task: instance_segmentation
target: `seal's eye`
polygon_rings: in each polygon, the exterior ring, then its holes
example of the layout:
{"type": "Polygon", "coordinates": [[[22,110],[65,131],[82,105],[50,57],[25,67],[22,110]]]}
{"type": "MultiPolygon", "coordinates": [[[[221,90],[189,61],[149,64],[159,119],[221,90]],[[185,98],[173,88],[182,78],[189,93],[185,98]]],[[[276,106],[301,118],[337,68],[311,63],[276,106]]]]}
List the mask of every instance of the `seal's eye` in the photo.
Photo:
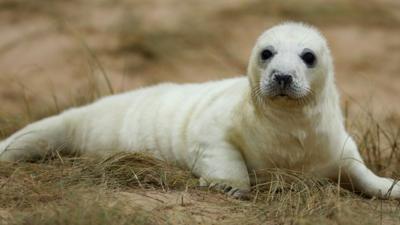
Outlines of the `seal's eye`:
{"type": "Polygon", "coordinates": [[[300,58],[301,56],[301,58],[308,67],[312,67],[314,66],[316,61],[316,57],[314,53],[310,50],[306,50],[301,54],[300,58]]]}
{"type": "Polygon", "coordinates": [[[274,55],[272,51],[268,49],[266,49],[262,51],[261,54],[261,59],[264,60],[264,61],[269,59],[272,58],[273,54],[274,55]]]}

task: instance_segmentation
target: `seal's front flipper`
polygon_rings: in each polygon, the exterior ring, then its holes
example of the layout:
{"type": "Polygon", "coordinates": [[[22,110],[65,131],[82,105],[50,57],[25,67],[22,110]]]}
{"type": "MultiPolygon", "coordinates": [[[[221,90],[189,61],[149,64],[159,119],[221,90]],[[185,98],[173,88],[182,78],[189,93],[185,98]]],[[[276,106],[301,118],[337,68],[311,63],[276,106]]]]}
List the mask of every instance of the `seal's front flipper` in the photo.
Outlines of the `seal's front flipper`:
{"type": "Polygon", "coordinates": [[[218,145],[215,145],[202,149],[201,154],[192,154],[197,156],[197,158],[193,159],[194,165],[192,166],[194,174],[200,177],[200,186],[206,187],[226,193],[228,195],[238,199],[249,199],[250,187],[250,180],[245,162],[240,152],[228,144],[222,144],[218,145]]]}
{"type": "Polygon", "coordinates": [[[231,185],[223,183],[218,183],[207,181],[205,178],[201,177],[200,180],[200,187],[204,187],[208,189],[216,190],[216,191],[224,193],[230,197],[241,200],[250,200],[250,190],[248,189],[242,189],[235,187],[231,186],[231,185]]]}

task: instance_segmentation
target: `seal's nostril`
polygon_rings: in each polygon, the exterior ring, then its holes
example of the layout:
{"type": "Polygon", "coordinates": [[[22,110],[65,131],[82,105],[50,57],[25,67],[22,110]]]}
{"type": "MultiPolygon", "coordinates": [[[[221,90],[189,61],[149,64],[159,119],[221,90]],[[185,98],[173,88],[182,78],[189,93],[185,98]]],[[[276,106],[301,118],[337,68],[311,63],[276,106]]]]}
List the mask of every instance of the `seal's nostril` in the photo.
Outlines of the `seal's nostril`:
{"type": "Polygon", "coordinates": [[[291,84],[293,80],[293,77],[290,75],[282,74],[278,74],[274,76],[274,80],[280,84],[278,85],[285,87],[291,84]]]}

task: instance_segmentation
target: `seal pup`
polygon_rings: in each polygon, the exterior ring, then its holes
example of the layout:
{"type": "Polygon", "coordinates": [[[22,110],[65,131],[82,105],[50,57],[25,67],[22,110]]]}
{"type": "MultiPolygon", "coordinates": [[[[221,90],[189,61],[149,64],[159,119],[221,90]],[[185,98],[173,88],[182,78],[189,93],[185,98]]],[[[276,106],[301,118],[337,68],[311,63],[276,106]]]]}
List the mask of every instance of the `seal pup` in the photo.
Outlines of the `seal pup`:
{"type": "Polygon", "coordinates": [[[324,38],[315,28],[301,23],[283,23],[268,30],[259,37],[251,54],[248,66],[247,76],[198,84],[163,84],[101,99],[90,105],[65,111],[59,115],[50,117],[29,125],[0,143],[0,159],[10,161],[30,159],[62,148],[67,149],[78,150],[82,153],[109,153],[114,150],[127,151],[149,151],[157,157],[190,169],[196,176],[200,177],[201,183],[222,189],[233,197],[245,197],[250,189],[249,171],[272,168],[281,168],[302,171],[320,177],[336,179],[341,172],[346,173],[356,189],[370,196],[400,198],[400,187],[391,179],[377,176],[366,167],[353,140],[346,131],[334,79],[333,65],[330,51],[324,38]]]}

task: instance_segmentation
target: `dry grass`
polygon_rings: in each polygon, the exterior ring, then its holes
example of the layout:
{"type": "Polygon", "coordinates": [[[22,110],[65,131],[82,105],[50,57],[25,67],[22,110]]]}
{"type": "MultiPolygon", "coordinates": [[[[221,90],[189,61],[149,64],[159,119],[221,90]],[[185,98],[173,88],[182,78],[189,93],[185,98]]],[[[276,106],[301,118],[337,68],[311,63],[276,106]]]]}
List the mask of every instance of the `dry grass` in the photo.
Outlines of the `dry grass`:
{"type": "Polygon", "coordinates": [[[1,189],[0,202],[1,208],[29,208],[41,203],[45,203],[56,200],[61,199],[63,195],[63,189],[82,189],[98,187],[101,189],[118,190],[124,190],[132,188],[153,189],[161,189],[168,192],[172,187],[175,190],[182,190],[195,186],[196,182],[192,177],[188,171],[184,171],[148,156],[141,154],[130,154],[120,153],[104,159],[93,157],[88,158],[70,157],[65,158],[51,157],[47,158],[35,163],[0,163],[1,189]]]}
{"type": "MultiPolygon", "coordinates": [[[[248,202],[232,200],[216,192],[199,189],[195,178],[189,172],[143,154],[135,153],[118,153],[106,158],[94,157],[50,156],[36,163],[0,163],[0,221],[9,224],[189,224],[226,224],[383,224],[396,224],[400,222],[400,205],[395,201],[384,201],[363,198],[344,189],[338,189],[337,185],[327,180],[319,180],[309,176],[295,172],[278,170],[258,171],[255,176],[259,178],[267,173],[270,180],[253,185],[252,200],[248,202]],[[183,199],[174,204],[169,201],[160,201],[156,207],[147,210],[146,203],[138,203],[125,197],[120,197],[121,193],[136,193],[151,198],[157,199],[157,193],[167,196],[179,193],[191,196],[189,201],[183,199]]],[[[352,132],[360,134],[359,144],[368,163],[375,168],[378,173],[394,175],[399,169],[398,139],[396,133],[391,133],[376,123],[352,132]],[[397,138],[381,141],[377,136],[387,136],[397,138]]]]}
{"type": "Polygon", "coordinates": [[[377,172],[381,175],[399,178],[400,174],[400,122],[393,117],[389,117],[381,121],[377,121],[372,114],[367,111],[364,115],[359,115],[358,119],[354,118],[348,128],[358,144],[359,149],[368,167],[377,172]]]}

